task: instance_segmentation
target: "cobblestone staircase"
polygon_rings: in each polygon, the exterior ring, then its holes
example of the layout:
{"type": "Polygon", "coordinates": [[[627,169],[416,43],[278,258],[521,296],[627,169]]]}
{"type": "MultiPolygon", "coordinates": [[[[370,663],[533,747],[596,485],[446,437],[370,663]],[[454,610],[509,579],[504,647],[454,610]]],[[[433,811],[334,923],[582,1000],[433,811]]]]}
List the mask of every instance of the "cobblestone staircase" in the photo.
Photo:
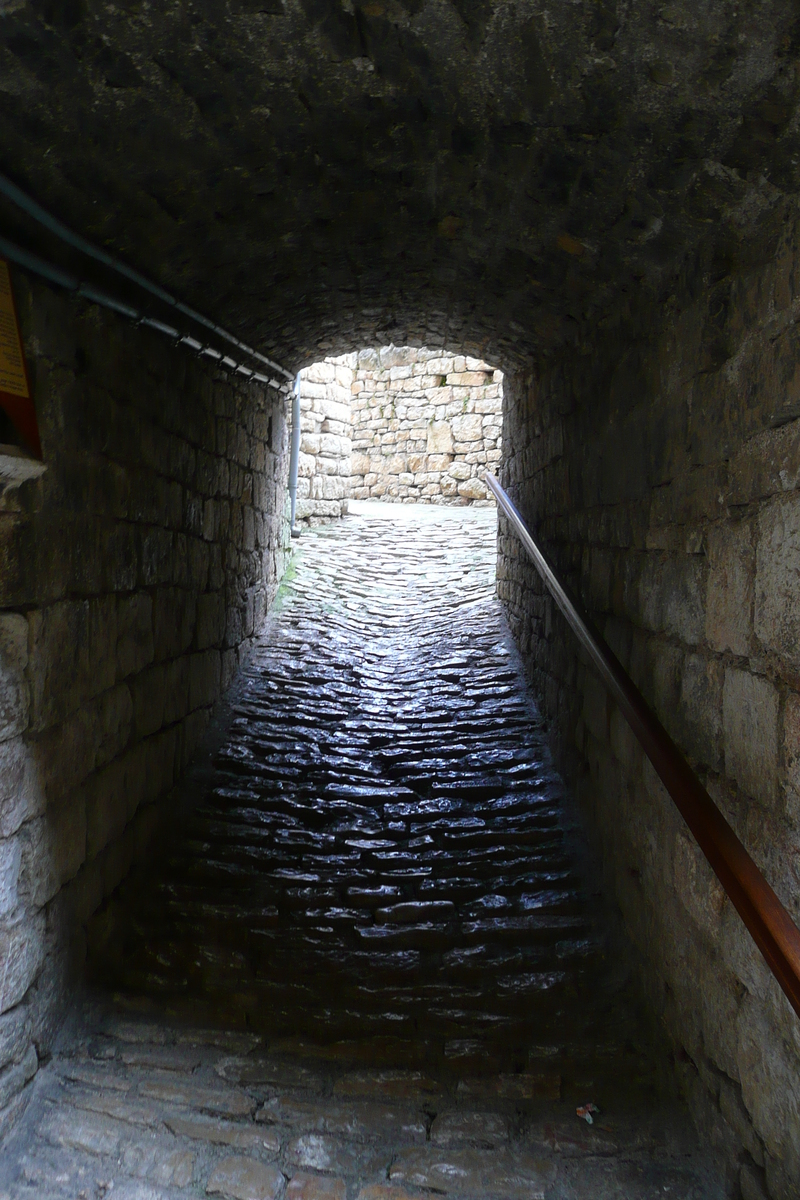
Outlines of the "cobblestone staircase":
{"type": "Polygon", "coordinates": [[[92,966],[105,987],[72,1016],[52,1064],[40,1073],[36,1100],[0,1167],[0,1195],[144,1199],[209,1194],[244,1200],[395,1200],[433,1194],[461,1197],[721,1198],[725,1193],[674,1093],[669,1061],[609,943],[602,910],[585,877],[537,715],[493,592],[495,513],[366,507],[346,521],[307,533],[256,657],[238,690],[233,721],[211,770],[197,776],[198,800],[159,862],[129,879],[97,926],[107,931],[92,966]],[[576,1113],[589,1100],[601,1110],[590,1125],[576,1113]]]}

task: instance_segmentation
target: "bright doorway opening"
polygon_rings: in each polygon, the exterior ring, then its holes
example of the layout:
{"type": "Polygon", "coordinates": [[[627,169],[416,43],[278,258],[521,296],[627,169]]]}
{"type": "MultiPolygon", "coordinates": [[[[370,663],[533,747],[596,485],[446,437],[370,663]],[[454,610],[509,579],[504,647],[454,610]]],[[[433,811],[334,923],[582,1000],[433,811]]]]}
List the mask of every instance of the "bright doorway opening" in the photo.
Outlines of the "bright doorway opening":
{"type": "Polygon", "coordinates": [[[453,506],[495,506],[483,480],[487,470],[495,471],[502,457],[503,373],[482,360],[429,349],[388,346],[325,359],[301,371],[298,379],[301,435],[297,485],[296,526],[311,525],[336,520],[347,512],[351,500],[453,506]]]}

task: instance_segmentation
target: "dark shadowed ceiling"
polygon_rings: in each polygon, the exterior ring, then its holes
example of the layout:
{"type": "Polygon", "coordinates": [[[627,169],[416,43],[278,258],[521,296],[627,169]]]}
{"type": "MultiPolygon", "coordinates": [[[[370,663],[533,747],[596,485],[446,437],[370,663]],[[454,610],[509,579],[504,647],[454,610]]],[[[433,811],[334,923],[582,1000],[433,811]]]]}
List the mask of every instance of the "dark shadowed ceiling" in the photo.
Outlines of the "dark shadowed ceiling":
{"type": "MultiPolygon", "coordinates": [[[[789,0],[759,2],[534,0],[492,4],[490,0],[118,0],[0,0],[0,168],[67,222],[294,369],[310,355],[392,340],[468,346],[499,362],[545,354],[612,310],[622,293],[664,295],[698,238],[713,243],[710,270],[724,273],[738,256],[765,252],[786,193],[798,187],[798,60],[800,28],[789,0]]],[[[35,241],[35,230],[18,227],[12,210],[1,207],[0,227],[35,241]]]]}

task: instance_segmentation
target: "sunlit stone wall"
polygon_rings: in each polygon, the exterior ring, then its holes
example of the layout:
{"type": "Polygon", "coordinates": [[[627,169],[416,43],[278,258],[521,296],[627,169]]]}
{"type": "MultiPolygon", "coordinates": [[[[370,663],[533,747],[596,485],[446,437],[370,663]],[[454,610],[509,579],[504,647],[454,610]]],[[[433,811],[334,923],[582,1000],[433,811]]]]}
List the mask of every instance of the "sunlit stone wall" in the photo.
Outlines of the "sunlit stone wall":
{"type": "Polygon", "coordinates": [[[455,504],[494,503],[482,479],[487,470],[495,470],[501,458],[502,373],[481,360],[424,349],[390,347],[360,352],[355,363],[352,387],[352,430],[353,448],[351,486],[353,498],[412,503],[417,502],[455,504]]]}

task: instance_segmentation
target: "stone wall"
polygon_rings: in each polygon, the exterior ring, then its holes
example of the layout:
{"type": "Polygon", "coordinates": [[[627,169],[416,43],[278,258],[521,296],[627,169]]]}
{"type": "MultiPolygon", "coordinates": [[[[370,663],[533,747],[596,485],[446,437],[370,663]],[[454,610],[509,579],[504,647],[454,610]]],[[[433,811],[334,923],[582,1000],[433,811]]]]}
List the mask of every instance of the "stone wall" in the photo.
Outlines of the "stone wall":
{"type": "Polygon", "coordinates": [[[0,493],[0,1125],[12,1118],[49,1042],[69,969],[83,961],[87,921],[146,847],[167,795],[198,744],[213,705],[246,655],[282,574],[289,525],[284,517],[287,464],[286,396],[221,372],[172,346],[159,334],[143,331],[93,306],[74,303],[16,274],[14,279],[36,400],[47,469],[43,476],[0,493]]]}
{"type": "MultiPolygon", "coordinates": [[[[700,260],[667,303],[621,313],[600,336],[587,326],[569,355],[540,374],[508,381],[503,478],[546,547],[793,915],[800,918],[800,374],[795,321],[800,304],[797,224],[791,212],[774,214],[780,234],[775,252],[740,251],[738,261],[762,263],[732,275],[700,260]]],[[[747,1199],[796,1197],[800,1168],[800,1025],[605,688],[577,653],[576,642],[502,522],[498,587],[547,714],[559,758],[573,779],[609,883],[641,958],[650,994],[674,1038],[680,1070],[699,1123],[731,1164],[731,1186],[747,1199]]]]}
{"type": "Polygon", "coordinates": [[[492,469],[501,460],[502,374],[480,360],[423,349],[389,347],[361,352],[355,361],[352,394],[353,447],[351,489],[353,498],[389,501],[459,504],[494,503],[482,480],[487,468],[492,469]]]}
{"type": "Polygon", "coordinates": [[[327,359],[302,370],[298,375],[301,413],[301,441],[298,474],[296,525],[315,524],[340,517],[347,512],[347,501],[350,494],[351,428],[350,398],[353,378],[352,354],[335,359],[327,359]]]}
{"type": "Polygon", "coordinates": [[[494,504],[482,480],[487,469],[495,469],[501,458],[502,373],[476,359],[430,350],[390,346],[326,359],[300,371],[301,435],[296,520],[300,526],[338,518],[346,512],[348,497],[407,503],[494,504]]]}

